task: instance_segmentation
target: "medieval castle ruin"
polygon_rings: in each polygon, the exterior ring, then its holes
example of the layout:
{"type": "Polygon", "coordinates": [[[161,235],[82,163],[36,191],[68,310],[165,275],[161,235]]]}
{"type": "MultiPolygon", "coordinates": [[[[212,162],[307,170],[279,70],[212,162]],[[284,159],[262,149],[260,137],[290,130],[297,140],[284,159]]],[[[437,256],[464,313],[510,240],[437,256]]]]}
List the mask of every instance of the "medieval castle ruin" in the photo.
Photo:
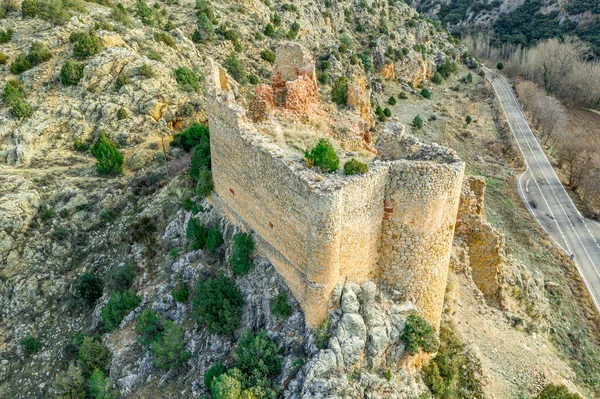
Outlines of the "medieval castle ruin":
{"type": "MultiPolygon", "coordinates": [[[[261,130],[260,122],[279,110],[302,116],[314,112],[319,106],[313,58],[299,44],[287,43],[278,48],[271,86],[258,86],[248,111],[236,99],[235,83],[222,68],[208,59],[208,108],[214,188],[213,202],[225,214],[245,229],[253,231],[257,252],[269,259],[286,281],[305,313],[307,324],[315,326],[325,318],[331,292],[338,283],[348,281],[360,283],[369,280],[378,281],[399,291],[434,325],[439,325],[463,183],[465,165],[453,150],[435,145],[426,145],[404,134],[404,128],[397,122],[387,122],[376,143],[377,155],[369,162],[369,171],[362,175],[346,176],[342,173],[324,174],[304,164],[301,152],[283,148],[261,130]]],[[[368,104],[360,85],[350,84],[348,88],[348,102],[356,115],[363,115],[368,104]]],[[[498,276],[492,270],[484,277],[493,280],[498,276]]],[[[462,222],[463,230],[468,230],[467,223],[473,217],[462,222]]],[[[370,135],[364,135],[367,147],[370,135]]]]}

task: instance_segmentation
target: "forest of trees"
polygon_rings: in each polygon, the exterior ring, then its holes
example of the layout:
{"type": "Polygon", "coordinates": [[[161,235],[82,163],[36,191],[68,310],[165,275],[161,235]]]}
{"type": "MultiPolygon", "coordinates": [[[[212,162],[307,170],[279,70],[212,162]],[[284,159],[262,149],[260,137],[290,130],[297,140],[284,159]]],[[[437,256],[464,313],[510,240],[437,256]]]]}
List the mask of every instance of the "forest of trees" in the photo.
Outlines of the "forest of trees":
{"type": "Polygon", "coordinates": [[[418,7],[419,12],[427,13],[439,7],[434,17],[442,22],[443,26],[455,34],[471,34],[476,31],[489,30],[494,44],[498,46],[505,44],[512,44],[524,46],[532,46],[544,39],[555,38],[562,39],[567,36],[576,36],[588,43],[592,51],[590,55],[594,57],[600,56],[600,0],[572,0],[565,5],[563,14],[556,8],[549,12],[543,11],[548,2],[541,0],[529,0],[510,12],[500,12],[500,8],[503,3],[499,0],[451,0],[447,2],[438,0],[427,0],[420,3],[418,7]],[[478,25],[474,22],[485,14],[498,15],[492,26],[478,25]],[[592,14],[592,18],[583,18],[576,17],[586,12],[592,14]],[[565,18],[565,13],[575,18],[565,18]]]}

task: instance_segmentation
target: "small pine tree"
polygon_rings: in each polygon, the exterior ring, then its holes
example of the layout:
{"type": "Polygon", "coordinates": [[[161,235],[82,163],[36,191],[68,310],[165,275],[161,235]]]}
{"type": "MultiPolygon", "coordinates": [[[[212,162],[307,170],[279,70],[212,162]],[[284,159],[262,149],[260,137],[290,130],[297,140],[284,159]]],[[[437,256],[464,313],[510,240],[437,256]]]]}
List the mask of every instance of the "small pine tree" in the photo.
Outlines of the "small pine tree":
{"type": "Polygon", "coordinates": [[[32,18],[36,16],[38,11],[36,0],[23,0],[21,4],[21,10],[23,18],[32,18]]]}
{"type": "Polygon", "coordinates": [[[502,70],[504,69],[504,64],[501,62],[500,61],[497,65],[497,69],[501,71],[502,70]]]}
{"type": "Polygon", "coordinates": [[[270,23],[265,26],[264,32],[263,32],[265,36],[272,37],[274,36],[275,30],[272,24],[270,23]]]}
{"type": "Polygon", "coordinates": [[[31,115],[33,111],[31,105],[21,99],[17,99],[12,102],[11,115],[18,119],[23,119],[27,118],[31,115]]]}
{"type": "Polygon", "coordinates": [[[128,116],[128,114],[126,110],[122,107],[117,111],[117,116],[118,120],[123,120],[127,118],[128,116]]]}
{"type": "Polygon", "coordinates": [[[116,175],[122,173],[123,157],[112,140],[110,140],[102,130],[99,136],[90,149],[90,151],[97,160],[97,172],[102,175],[116,175]]]}
{"type": "Polygon", "coordinates": [[[396,105],[397,103],[397,102],[394,96],[391,96],[388,100],[388,104],[392,106],[396,105]]]}
{"type": "Polygon", "coordinates": [[[424,88],[425,89],[422,89],[420,93],[422,97],[426,98],[427,99],[431,99],[431,93],[428,89],[424,88]]]}
{"type": "Polygon", "coordinates": [[[87,384],[79,369],[74,364],[70,364],[67,370],[64,372],[56,374],[55,378],[52,385],[56,399],[85,399],[87,395],[87,384]]]}
{"type": "Polygon", "coordinates": [[[413,127],[417,129],[421,129],[423,126],[423,119],[419,116],[421,115],[416,115],[412,122],[413,127]]]}
{"type": "Polygon", "coordinates": [[[156,338],[152,343],[150,347],[151,351],[154,356],[153,362],[155,366],[167,370],[173,367],[177,368],[178,367],[189,359],[191,355],[191,353],[185,350],[184,333],[180,326],[169,320],[167,320],[164,325],[164,332],[156,338]]]}
{"type": "Polygon", "coordinates": [[[233,238],[233,243],[231,256],[228,260],[231,265],[235,275],[242,275],[248,272],[252,264],[250,256],[254,247],[251,234],[246,233],[242,233],[240,234],[236,234],[233,238]]]}
{"type": "Polygon", "coordinates": [[[61,83],[65,86],[70,86],[75,85],[83,78],[84,65],[80,63],[70,60],[68,60],[62,67],[60,73],[61,83]]]}
{"type": "Polygon", "coordinates": [[[309,151],[305,151],[304,156],[304,162],[308,167],[317,166],[325,173],[333,173],[339,168],[339,159],[331,143],[325,139],[320,139],[316,145],[309,151]]]}
{"type": "Polygon", "coordinates": [[[198,34],[197,38],[199,42],[208,42],[213,40],[214,36],[215,30],[214,26],[208,17],[205,13],[201,13],[198,17],[197,22],[197,30],[198,34]]]}
{"type": "Polygon", "coordinates": [[[90,395],[95,399],[116,399],[119,395],[119,391],[113,388],[113,381],[109,378],[105,377],[103,372],[99,369],[95,369],[90,377],[89,382],[90,395]]]}
{"type": "Polygon", "coordinates": [[[347,99],[348,79],[342,75],[336,79],[332,88],[331,93],[331,100],[335,103],[341,106],[345,106],[347,103],[347,99]]]}
{"type": "Polygon", "coordinates": [[[467,115],[465,119],[466,124],[469,125],[472,123],[472,117],[469,115],[467,115]]]}
{"type": "Polygon", "coordinates": [[[155,312],[149,309],[143,310],[143,312],[136,316],[135,323],[135,329],[138,334],[138,341],[141,345],[145,346],[149,346],[152,342],[163,330],[163,323],[161,319],[157,316],[155,312]]]}

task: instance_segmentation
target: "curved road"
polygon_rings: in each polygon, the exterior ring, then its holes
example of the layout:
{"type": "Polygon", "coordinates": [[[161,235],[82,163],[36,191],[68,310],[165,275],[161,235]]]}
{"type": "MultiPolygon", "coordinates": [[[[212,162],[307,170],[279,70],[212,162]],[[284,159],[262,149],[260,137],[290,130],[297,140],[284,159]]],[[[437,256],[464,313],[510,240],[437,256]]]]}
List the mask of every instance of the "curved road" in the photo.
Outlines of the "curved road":
{"type": "Polygon", "coordinates": [[[586,285],[596,307],[600,313],[600,224],[583,217],[575,206],[555,172],[536,138],[532,132],[511,87],[503,77],[486,68],[486,76],[494,88],[511,130],[519,146],[527,167],[526,171],[517,178],[517,190],[520,196],[539,225],[549,234],[556,244],[568,254],[573,254],[578,271],[586,285]]]}

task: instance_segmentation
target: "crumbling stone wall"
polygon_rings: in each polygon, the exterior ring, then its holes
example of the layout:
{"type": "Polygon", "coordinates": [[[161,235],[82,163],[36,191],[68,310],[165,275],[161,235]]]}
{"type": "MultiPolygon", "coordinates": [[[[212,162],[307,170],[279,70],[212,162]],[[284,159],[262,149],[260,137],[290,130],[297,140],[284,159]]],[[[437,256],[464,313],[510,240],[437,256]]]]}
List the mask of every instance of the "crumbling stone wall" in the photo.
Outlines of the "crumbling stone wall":
{"type": "Polygon", "coordinates": [[[477,286],[488,300],[497,301],[501,298],[499,278],[503,260],[504,241],[502,235],[486,221],[484,211],[485,179],[481,177],[469,176],[464,181],[461,193],[456,230],[456,239],[466,246],[473,280],[477,286]]]}
{"type": "MultiPolygon", "coordinates": [[[[211,139],[212,170],[216,196],[211,200],[222,212],[248,230],[254,231],[257,251],[268,258],[287,282],[295,297],[304,309],[307,323],[316,326],[325,316],[329,297],[336,284],[345,280],[359,283],[375,279],[400,289],[404,294],[431,323],[439,324],[464,165],[450,150],[437,146],[418,146],[408,139],[409,150],[404,151],[414,157],[423,156],[425,160],[374,160],[368,173],[354,176],[332,175],[321,176],[305,166],[298,155],[286,153],[266,136],[257,131],[255,125],[247,119],[245,110],[236,103],[225,72],[208,59],[208,92],[207,101],[211,139]]],[[[298,69],[279,66],[281,77],[297,73],[298,69]]]]}

